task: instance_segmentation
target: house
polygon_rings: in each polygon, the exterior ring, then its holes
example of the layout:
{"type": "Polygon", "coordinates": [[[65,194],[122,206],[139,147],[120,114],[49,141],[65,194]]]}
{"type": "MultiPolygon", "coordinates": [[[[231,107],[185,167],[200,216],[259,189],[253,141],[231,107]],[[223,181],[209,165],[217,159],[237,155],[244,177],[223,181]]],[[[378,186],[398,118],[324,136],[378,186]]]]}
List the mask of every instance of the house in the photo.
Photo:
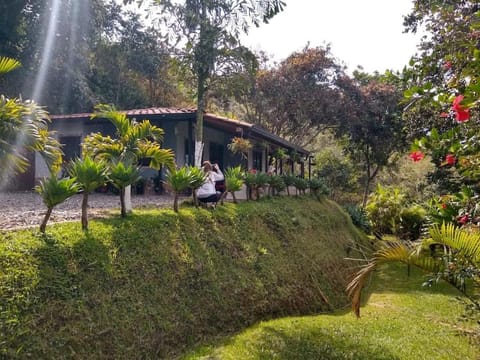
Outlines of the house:
{"type": "MultiPolygon", "coordinates": [[[[270,164],[274,164],[277,174],[282,174],[286,172],[305,177],[310,177],[311,169],[311,157],[309,152],[269,132],[257,125],[212,114],[207,112],[204,116],[204,147],[203,158],[218,164],[223,169],[246,162],[238,154],[234,154],[228,150],[228,146],[234,137],[242,137],[249,140],[253,145],[247,156],[247,168],[266,172],[270,164]],[[292,160],[274,160],[274,155],[280,148],[284,154],[290,154],[292,160]]],[[[162,147],[172,149],[175,154],[177,166],[193,165],[194,153],[194,138],[196,122],[196,109],[160,108],[148,108],[123,111],[130,117],[139,121],[147,119],[154,125],[161,127],[165,133],[162,147]]],[[[105,135],[113,135],[115,130],[112,124],[106,119],[91,119],[91,113],[60,115],[51,115],[52,122],[50,129],[56,132],[59,141],[63,146],[66,161],[79,156],[81,152],[81,145],[83,138],[91,133],[100,132],[105,135]]],[[[21,181],[16,181],[18,189],[31,189],[38,180],[48,175],[48,170],[42,158],[37,155],[32,163],[32,169],[26,174],[22,176],[21,181]]],[[[151,169],[144,169],[145,177],[156,176],[155,171],[151,169]]]]}

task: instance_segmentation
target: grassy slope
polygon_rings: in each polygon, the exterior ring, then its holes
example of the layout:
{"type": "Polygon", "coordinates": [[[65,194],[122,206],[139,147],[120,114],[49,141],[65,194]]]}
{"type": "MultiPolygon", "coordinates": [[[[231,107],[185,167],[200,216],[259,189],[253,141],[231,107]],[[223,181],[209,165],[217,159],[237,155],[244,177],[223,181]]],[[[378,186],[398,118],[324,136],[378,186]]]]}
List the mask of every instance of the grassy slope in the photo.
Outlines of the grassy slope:
{"type": "Polygon", "coordinates": [[[261,323],[227,340],[224,345],[201,348],[197,351],[185,357],[185,359],[309,359],[366,359],[449,359],[479,359],[480,349],[470,343],[468,337],[460,335],[463,330],[468,330],[469,325],[458,321],[465,307],[454,299],[455,291],[445,285],[440,285],[432,289],[421,288],[423,276],[416,272],[408,279],[405,267],[397,266],[388,266],[377,273],[368,304],[362,310],[362,318],[357,320],[351,313],[340,312],[333,315],[327,315],[285,318],[261,323]]]}
{"type": "Polygon", "coordinates": [[[320,202],[310,199],[282,198],[236,205],[229,204],[214,211],[185,207],[177,215],[171,211],[142,211],[124,220],[117,218],[93,221],[87,235],[80,231],[80,223],[62,224],[49,227],[45,238],[31,231],[0,233],[0,357],[37,358],[83,358],[94,359],[169,358],[206,339],[238,331],[259,320],[279,316],[314,313],[344,306],[346,301],[343,291],[350,264],[343,259],[347,253],[355,257],[354,244],[364,241],[336,205],[326,200],[320,202]]]}

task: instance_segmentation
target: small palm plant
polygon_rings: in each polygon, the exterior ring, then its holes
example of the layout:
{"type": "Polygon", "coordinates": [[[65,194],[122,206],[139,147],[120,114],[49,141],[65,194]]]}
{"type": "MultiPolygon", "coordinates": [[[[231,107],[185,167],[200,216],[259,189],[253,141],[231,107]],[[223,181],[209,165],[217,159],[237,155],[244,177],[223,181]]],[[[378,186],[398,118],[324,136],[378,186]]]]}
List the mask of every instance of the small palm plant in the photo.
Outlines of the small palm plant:
{"type": "Polygon", "coordinates": [[[289,187],[293,186],[295,185],[295,181],[296,177],[292,175],[288,175],[288,174],[282,176],[284,182],[286,186],[287,194],[288,195],[290,196],[290,191],[289,187]]]}
{"type": "Polygon", "coordinates": [[[305,195],[306,189],[308,189],[309,185],[307,181],[307,180],[304,179],[299,177],[295,177],[294,184],[297,190],[297,194],[301,194],[305,195]]]}
{"type": "Polygon", "coordinates": [[[180,194],[190,188],[192,183],[192,178],[190,174],[189,168],[184,166],[176,170],[171,170],[167,172],[166,176],[165,185],[172,191],[174,195],[174,199],[173,208],[175,212],[178,212],[178,199],[180,194]]]}
{"type": "Polygon", "coordinates": [[[102,161],[94,161],[91,157],[87,156],[83,159],[77,159],[71,163],[69,170],[70,175],[76,178],[80,188],[83,192],[81,222],[83,230],[88,230],[88,199],[89,193],[99,187],[104,185],[107,180],[107,169],[105,163],[102,161]]]}
{"type": "Polygon", "coordinates": [[[314,196],[318,198],[322,195],[326,195],[330,192],[325,182],[322,178],[313,178],[308,181],[308,185],[311,192],[314,196]]]}
{"type": "Polygon", "coordinates": [[[139,168],[135,166],[131,165],[126,165],[122,162],[117,162],[110,166],[109,169],[108,178],[115,188],[119,190],[120,199],[121,207],[121,216],[125,217],[127,213],[126,209],[125,198],[125,191],[126,187],[138,181],[141,177],[139,168]]]}
{"type": "Polygon", "coordinates": [[[278,195],[284,190],[286,186],[284,181],[282,177],[277,175],[271,175],[269,179],[269,183],[272,196],[273,195],[278,195]]]}
{"type": "Polygon", "coordinates": [[[47,208],[47,211],[40,226],[40,232],[45,233],[47,223],[55,206],[62,203],[69,198],[77,193],[79,189],[79,186],[76,182],[76,178],[63,178],[59,179],[52,173],[51,176],[42,180],[35,188],[35,191],[41,195],[43,201],[47,208]]]}
{"type": "Polygon", "coordinates": [[[202,185],[206,180],[206,175],[204,171],[200,168],[193,166],[188,166],[187,168],[187,172],[190,178],[190,183],[189,187],[192,191],[193,202],[195,206],[198,206],[198,202],[196,194],[196,190],[202,186],[202,185]]]}
{"type": "Polygon", "coordinates": [[[257,201],[260,197],[260,192],[261,188],[264,191],[267,186],[268,185],[270,176],[263,172],[257,172],[256,177],[256,186],[255,188],[257,201]]]}
{"type": "Polygon", "coordinates": [[[382,242],[384,247],[376,252],[371,260],[356,273],[353,279],[347,286],[347,291],[352,300],[352,307],[356,315],[360,315],[361,292],[369,276],[379,265],[390,262],[401,262],[410,266],[414,266],[431,273],[431,279],[426,284],[434,283],[441,279],[453,286],[471,301],[474,309],[480,312],[480,300],[477,294],[470,294],[465,287],[468,280],[472,281],[474,287],[478,287],[480,283],[480,237],[478,233],[458,228],[453,225],[444,223],[441,227],[435,226],[430,229],[430,237],[419,243],[403,242],[382,242]]]}
{"type": "Polygon", "coordinates": [[[241,190],[244,183],[244,177],[245,175],[240,165],[236,167],[227,168],[224,175],[225,177],[225,183],[226,189],[225,194],[229,192],[232,196],[234,203],[237,203],[237,198],[236,200],[235,192],[241,190]]]}

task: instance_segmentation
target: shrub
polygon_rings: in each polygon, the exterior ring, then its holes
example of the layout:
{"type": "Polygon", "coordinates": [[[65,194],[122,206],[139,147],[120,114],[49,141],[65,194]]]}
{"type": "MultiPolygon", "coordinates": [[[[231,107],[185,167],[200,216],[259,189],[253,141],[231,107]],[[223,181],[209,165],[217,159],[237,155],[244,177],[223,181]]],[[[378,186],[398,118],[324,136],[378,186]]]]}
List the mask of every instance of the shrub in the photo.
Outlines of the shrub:
{"type": "Polygon", "coordinates": [[[422,229],[426,219],[426,210],[418,205],[413,205],[409,207],[401,210],[400,216],[400,220],[398,230],[396,235],[403,239],[416,240],[420,237],[422,229]]]}
{"type": "Polygon", "coordinates": [[[372,225],[372,231],[382,234],[394,234],[397,232],[399,224],[401,212],[406,205],[406,195],[397,187],[382,187],[379,183],[375,191],[375,192],[370,195],[365,210],[366,208],[367,213],[372,225]]]}
{"type": "Polygon", "coordinates": [[[269,178],[269,184],[271,189],[272,195],[277,195],[286,188],[286,185],[282,177],[277,175],[271,175],[269,178]]]}
{"type": "Polygon", "coordinates": [[[284,182],[286,186],[288,196],[289,194],[290,196],[289,188],[290,186],[294,186],[295,184],[296,177],[292,175],[287,174],[282,176],[284,182]]]}
{"type": "Polygon", "coordinates": [[[308,181],[308,183],[309,187],[312,193],[316,196],[324,195],[328,195],[330,191],[324,179],[322,178],[313,178],[308,181]]]}
{"type": "Polygon", "coordinates": [[[237,198],[236,200],[235,192],[241,189],[244,182],[245,175],[243,171],[240,166],[236,166],[238,167],[233,167],[227,168],[224,174],[225,180],[226,192],[230,192],[232,194],[233,202],[237,204],[237,198]]]}
{"type": "Polygon", "coordinates": [[[309,185],[308,181],[300,177],[295,177],[294,184],[294,185],[299,193],[301,194],[305,194],[305,190],[308,189],[309,185]]]}
{"type": "Polygon", "coordinates": [[[371,231],[371,227],[370,222],[368,218],[367,212],[362,208],[356,205],[350,205],[352,204],[344,206],[345,211],[348,213],[351,219],[353,224],[357,227],[361,229],[366,233],[369,234],[371,231]]]}

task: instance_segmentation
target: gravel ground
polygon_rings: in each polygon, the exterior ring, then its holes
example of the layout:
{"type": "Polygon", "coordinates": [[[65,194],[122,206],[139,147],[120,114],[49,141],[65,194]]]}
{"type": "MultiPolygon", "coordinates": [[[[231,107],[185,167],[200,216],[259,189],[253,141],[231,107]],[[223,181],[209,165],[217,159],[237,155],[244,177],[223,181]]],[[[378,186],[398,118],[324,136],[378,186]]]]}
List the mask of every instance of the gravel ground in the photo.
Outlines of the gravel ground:
{"type": "MultiPolygon", "coordinates": [[[[18,192],[0,193],[0,230],[23,228],[35,226],[39,226],[46,211],[46,209],[39,194],[33,192],[18,192]]],[[[113,209],[120,211],[120,200],[118,195],[108,194],[92,193],[89,197],[89,217],[96,217],[103,216],[108,213],[113,209]]],[[[49,223],[68,221],[75,220],[80,220],[82,195],[76,195],[54,208],[49,223]]],[[[172,198],[167,195],[132,195],[132,204],[133,208],[148,207],[165,207],[172,206],[173,202],[172,198]]]]}

